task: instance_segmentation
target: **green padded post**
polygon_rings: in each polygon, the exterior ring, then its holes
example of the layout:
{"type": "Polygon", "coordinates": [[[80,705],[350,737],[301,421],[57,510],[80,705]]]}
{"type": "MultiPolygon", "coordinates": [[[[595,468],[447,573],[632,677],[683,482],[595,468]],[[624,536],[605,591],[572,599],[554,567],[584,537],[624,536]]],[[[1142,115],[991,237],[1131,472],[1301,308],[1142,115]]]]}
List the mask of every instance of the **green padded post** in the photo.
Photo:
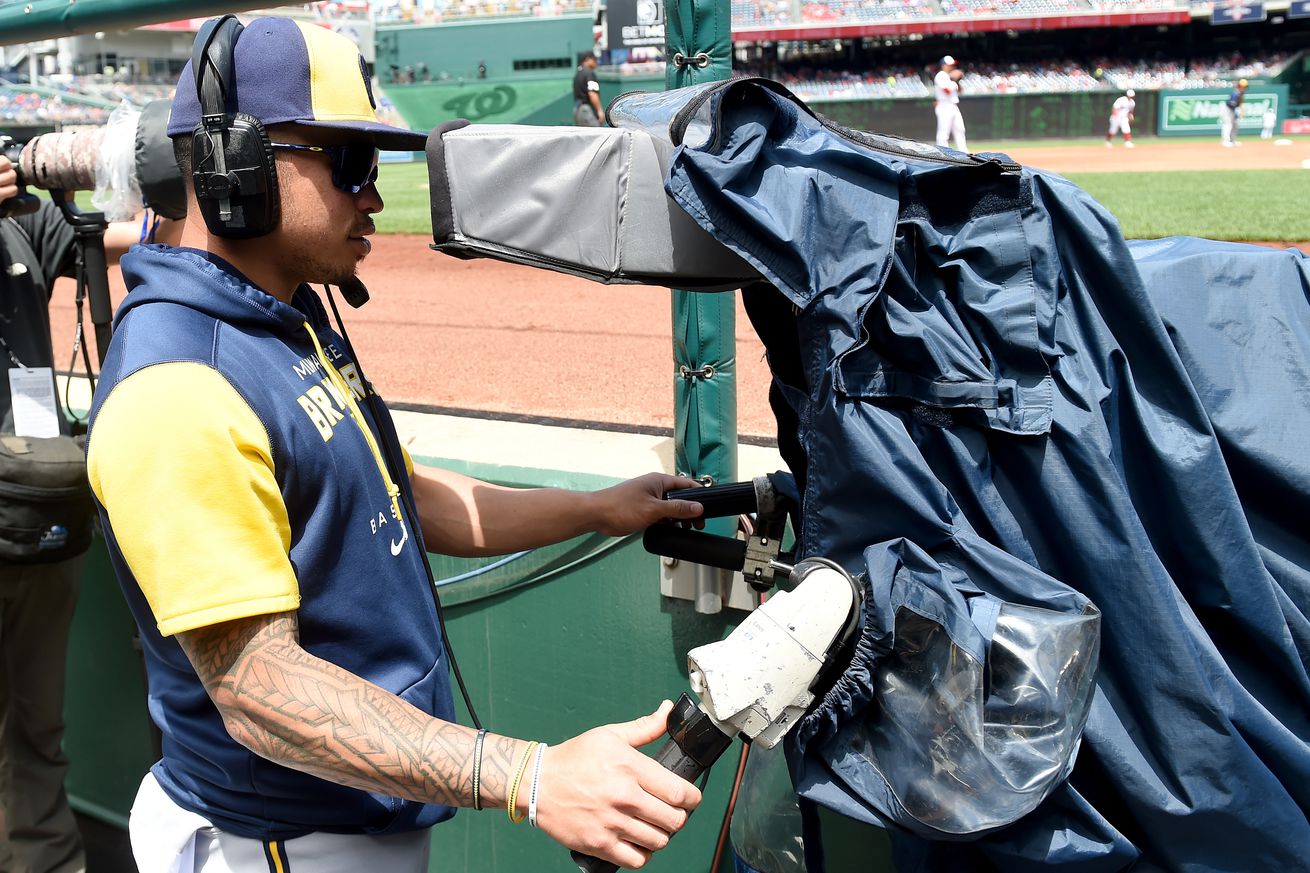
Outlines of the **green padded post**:
{"type": "MultiPolygon", "coordinates": [[[[678,472],[718,484],[737,479],[737,429],[735,335],[735,293],[698,294],[674,290],[672,295],[675,398],[675,456],[678,472]]],[[[670,89],[726,79],[731,75],[731,24],[729,0],[666,0],[666,87],[670,89]]],[[[707,529],[714,533],[729,534],[735,530],[734,519],[712,521],[707,529]]]]}

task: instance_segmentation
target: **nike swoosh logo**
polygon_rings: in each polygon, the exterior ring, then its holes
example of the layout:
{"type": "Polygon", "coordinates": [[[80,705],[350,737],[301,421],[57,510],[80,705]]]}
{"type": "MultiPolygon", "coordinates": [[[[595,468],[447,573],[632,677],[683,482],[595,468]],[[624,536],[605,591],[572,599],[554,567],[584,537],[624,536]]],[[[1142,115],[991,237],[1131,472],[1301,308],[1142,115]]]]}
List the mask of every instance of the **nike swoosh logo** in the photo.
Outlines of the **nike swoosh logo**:
{"type": "Polygon", "coordinates": [[[402,537],[399,542],[392,540],[390,543],[391,554],[394,556],[399,556],[408,538],[408,533],[407,528],[404,524],[403,520],[399,520],[402,527],[402,537]]]}

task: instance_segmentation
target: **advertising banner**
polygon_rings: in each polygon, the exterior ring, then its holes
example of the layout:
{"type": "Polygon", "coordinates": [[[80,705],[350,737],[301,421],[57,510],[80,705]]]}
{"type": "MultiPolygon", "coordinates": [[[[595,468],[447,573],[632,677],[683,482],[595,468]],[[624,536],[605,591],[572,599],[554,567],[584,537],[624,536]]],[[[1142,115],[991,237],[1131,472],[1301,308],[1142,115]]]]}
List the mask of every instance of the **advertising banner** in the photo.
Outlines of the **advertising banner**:
{"type": "Polygon", "coordinates": [[[1214,25],[1257,22],[1264,21],[1266,17],[1266,12],[1264,4],[1259,2],[1251,3],[1245,3],[1238,0],[1232,2],[1214,4],[1211,21],[1214,25]]]}
{"type": "MultiPolygon", "coordinates": [[[[1158,133],[1163,136],[1190,135],[1219,135],[1221,130],[1222,108],[1229,95],[1229,90],[1199,89],[1177,91],[1161,90],[1158,121],[1158,133]]],[[[1248,90],[1239,111],[1238,132],[1258,132],[1262,129],[1265,110],[1272,108],[1278,121],[1285,117],[1288,98],[1288,87],[1284,85],[1253,86],[1248,90]]]]}
{"type": "Polygon", "coordinates": [[[606,9],[606,26],[608,47],[612,50],[642,47],[654,47],[662,50],[666,44],[663,0],[609,0],[606,9]]]}
{"type": "Polygon", "coordinates": [[[1292,0],[1287,13],[1287,17],[1292,19],[1299,18],[1310,18],[1310,0],[1292,0]]]}

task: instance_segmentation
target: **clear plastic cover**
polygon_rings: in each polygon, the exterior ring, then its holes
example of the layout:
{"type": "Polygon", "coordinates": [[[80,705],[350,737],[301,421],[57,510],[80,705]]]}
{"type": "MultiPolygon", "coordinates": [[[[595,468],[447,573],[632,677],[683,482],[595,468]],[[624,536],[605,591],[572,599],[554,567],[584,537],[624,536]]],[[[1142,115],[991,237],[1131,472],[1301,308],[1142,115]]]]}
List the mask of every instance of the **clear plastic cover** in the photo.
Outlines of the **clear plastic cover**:
{"type": "Polygon", "coordinates": [[[95,174],[96,185],[91,198],[92,204],[104,213],[108,221],[125,221],[140,213],[142,206],[142,197],[136,172],[136,131],[141,112],[124,99],[111,114],[105,127],[95,174]]]}
{"type": "Polygon", "coordinates": [[[741,860],[759,873],[798,873],[805,870],[801,815],[781,746],[769,749],[756,745],[751,748],[730,827],[732,846],[741,860]]]}
{"type": "Polygon", "coordinates": [[[1094,609],[1080,615],[1006,603],[1000,606],[986,665],[953,642],[940,624],[904,607],[896,613],[894,650],[878,669],[875,685],[880,720],[866,732],[865,755],[882,774],[903,809],[922,824],[945,833],[969,834],[1008,824],[1032,810],[1061,779],[1076,750],[1092,694],[1098,653],[1099,615],[1094,609]]]}
{"type": "MultiPolygon", "coordinates": [[[[655,138],[675,145],[670,129],[674,118],[685,106],[722,82],[716,81],[662,92],[637,92],[621,95],[611,103],[607,116],[614,127],[642,131],[655,138]]],[[[706,100],[691,120],[683,136],[683,143],[692,148],[699,148],[708,142],[711,135],[710,100],[706,100]]]]}

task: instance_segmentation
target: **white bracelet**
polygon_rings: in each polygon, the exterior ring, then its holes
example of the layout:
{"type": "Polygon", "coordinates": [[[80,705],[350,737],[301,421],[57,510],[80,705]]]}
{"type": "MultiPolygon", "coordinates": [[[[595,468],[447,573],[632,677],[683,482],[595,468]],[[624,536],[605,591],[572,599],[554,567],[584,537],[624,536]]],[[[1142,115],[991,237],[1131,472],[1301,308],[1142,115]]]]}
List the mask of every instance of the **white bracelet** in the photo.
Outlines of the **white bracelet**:
{"type": "Polygon", "coordinates": [[[540,743],[537,749],[534,762],[532,781],[529,794],[528,821],[531,827],[537,828],[537,803],[540,772],[544,753],[547,747],[546,743],[540,743]]]}

